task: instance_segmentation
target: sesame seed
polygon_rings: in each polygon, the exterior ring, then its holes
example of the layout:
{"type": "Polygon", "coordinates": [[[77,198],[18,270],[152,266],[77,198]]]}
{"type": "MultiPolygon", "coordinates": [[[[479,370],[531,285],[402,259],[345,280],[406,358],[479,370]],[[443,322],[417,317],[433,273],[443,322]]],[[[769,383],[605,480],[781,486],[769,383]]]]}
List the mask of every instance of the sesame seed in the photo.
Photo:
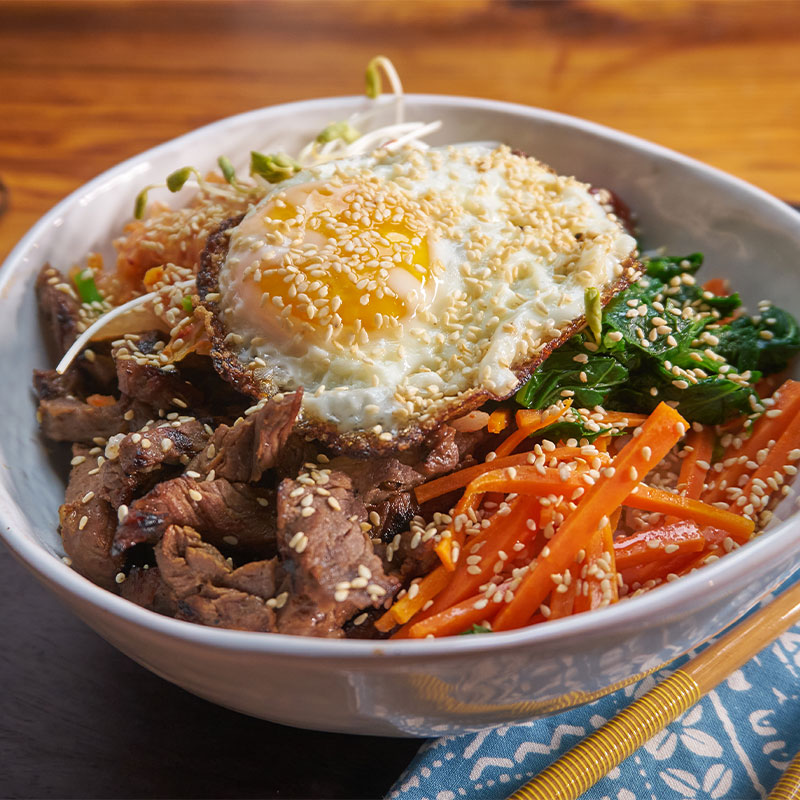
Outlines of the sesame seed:
{"type": "Polygon", "coordinates": [[[197,502],[202,502],[203,496],[197,489],[191,488],[188,493],[191,499],[197,502]]]}

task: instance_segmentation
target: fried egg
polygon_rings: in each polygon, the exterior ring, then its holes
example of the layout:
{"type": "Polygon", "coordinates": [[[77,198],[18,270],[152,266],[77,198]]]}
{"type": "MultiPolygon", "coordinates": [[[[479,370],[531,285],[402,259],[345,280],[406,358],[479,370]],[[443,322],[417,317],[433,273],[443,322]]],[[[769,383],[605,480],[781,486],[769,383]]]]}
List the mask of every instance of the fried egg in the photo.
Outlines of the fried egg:
{"type": "Polygon", "coordinates": [[[557,175],[542,163],[502,147],[464,146],[424,149],[413,148],[330,162],[303,170],[279,184],[232,229],[226,255],[219,265],[217,315],[224,331],[226,346],[264,394],[304,387],[304,419],[347,439],[371,438],[384,443],[408,441],[410,431],[426,430],[489,399],[509,397],[554,344],[583,321],[586,288],[597,287],[605,300],[636,276],[635,241],[579,180],[557,175]]]}

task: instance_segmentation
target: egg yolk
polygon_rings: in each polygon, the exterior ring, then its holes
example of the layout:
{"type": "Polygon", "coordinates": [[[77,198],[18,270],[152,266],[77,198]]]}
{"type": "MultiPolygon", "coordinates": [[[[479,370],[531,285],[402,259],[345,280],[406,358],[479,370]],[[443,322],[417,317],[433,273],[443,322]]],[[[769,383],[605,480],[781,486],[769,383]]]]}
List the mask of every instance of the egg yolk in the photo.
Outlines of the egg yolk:
{"type": "Polygon", "coordinates": [[[396,190],[374,181],[355,182],[351,179],[344,185],[325,183],[302,184],[280,191],[251,220],[261,230],[249,232],[266,242],[251,272],[262,295],[262,308],[268,300],[288,322],[302,322],[320,330],[355,326],[358,319],[362,329],[375,330],[409,315],[422,300],[423,288],[430,276],[429,221],[420,205],[396,190]]]}

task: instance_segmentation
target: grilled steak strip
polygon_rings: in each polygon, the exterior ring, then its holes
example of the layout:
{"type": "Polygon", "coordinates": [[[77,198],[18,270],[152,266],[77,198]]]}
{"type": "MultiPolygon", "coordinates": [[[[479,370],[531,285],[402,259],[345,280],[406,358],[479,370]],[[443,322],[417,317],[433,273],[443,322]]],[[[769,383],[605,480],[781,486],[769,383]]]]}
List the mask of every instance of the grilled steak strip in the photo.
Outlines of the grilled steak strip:
{"type": "Polygon", "coordinates": [[[46,263],[37,277],[35,287],[40,315],[50,342],[59,357],[63,355],[78,336],[78,325],[80,302],[68,278],[59,271],[46,263]]]}
{"type": "Polygon", "coordinates": [[[60,530],[66,554],[71,560],[73,568],[82,575],[104,588],[116,590],[115,576],[122,566],[122,558],[111,554],[111,547],[117,520],[116,510],[103,495],[103,480],[96,468],[96,458],[90,454],[90,449],[80,444],[74,444],[72,449],[73,463],[64,503],[59,509],[60,530]]]}
{"type": "Polygon", "coordinates": [[[177,618],[211,626],[257,631],[274,631],[276,598],[283,576],[276,559],[251,563],[237,570],[233,569],[216,548],[202,541],[200,535],[190,527],[170,525],[154,550],[161,578],[177,599],[177,618]]]}
{"type": "Polygon", "coordinates": [[[350,478],[341,472],[321,469],[301,473],[296,480],[287,479],[281,482],[278,491],[278,548],[290,585],[288,601],[278,613],[280,632],[318,636],[341,637],[344,623],[364,608],[381,606],[399,587],[397,580],[385,574],[380,560],[373,550],[372,542],[362,528],[366,523],[366,508],[354,495],[350,478]]]}
{"type": "Polygon", "coordinates": [[[231,426],[222,424],[217,427],[207,447],[189,465],[190,470],[206,475],[213,470],[216,476],[235,482],[258,482],[265,471],[275,467],[291,432],[300,409],[303,393],[299,391],[281,398],[265,401],[260,409],[246,417],[240,418],[231,426]]]}
{"type": "Polygon", "coordinates": [[[116,530],[113,547],[115,553],[121,553],[142,542],[157,543],[170,525],[188,526],[201,532],[205,539],[221,549],[245,556],[263,558],[276,552],[274,501],[270,503],[268,491],[221,479],[210,481],[198,481],[184,475],[158,484],[150,492],[132,503],[116,530]]]}

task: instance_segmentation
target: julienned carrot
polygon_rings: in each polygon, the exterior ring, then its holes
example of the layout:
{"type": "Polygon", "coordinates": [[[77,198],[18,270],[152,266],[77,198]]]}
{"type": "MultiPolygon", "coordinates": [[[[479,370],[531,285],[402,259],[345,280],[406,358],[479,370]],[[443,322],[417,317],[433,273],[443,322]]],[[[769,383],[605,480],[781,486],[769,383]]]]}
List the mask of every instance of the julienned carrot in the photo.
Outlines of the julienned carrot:
{"type": "Polygon", "coordinates": [[[627,497],[645,474],[658,464],[685,433],[689,425],[676,410],[661,402],[639,429],[640,434],[625,445],[612,462],[613,472],[604,471],[594,485],[589,486],[575,510],[566,519],[549,543],[546,556],[540,556],[517,589],[513,600],[500,611],[493,624],[494,630],[505,630],[520,627],[533,615],[553,588],[552,575],[562,573],[569,568],[574,568],[576,555],[582,549],[586,549],[594,532],[608,525],[608,518],[627,497]]]}
{"type": "Polygon", "coordinates": [[[487,426],[487,430],[491,433],[499,433],[506,429],[509,425],[513,415],[513,410],[509,407],[495,409],[491,414],[487,426]]]}
{"type": "Polygon", "coordinates": [[[773,446],[769,448],[763,461],[753,473],[748,482],[743,488],[742,495],[746,500],[745,504],[738,503],[730,507],[741,513],[747,513],[752,516],[766,506],[769,498],[779,485],[776,480],[783,481],[785,474],[785,467],[790,464],[794,466],[799,459],[790,460],[789,454],[800,448],[800,432],[796,424],[800,418],[800,412],[791,420],[785,420],[788,424],[773,446]],[[756,486],[760,487],[761,496],[753,494],[756,486]],[[759,503],[754,509],[754,503],[759,503]]]}
{"type": "Polygon", "coordinates": [[[739,544],[749,540],[755,527],[753,522],[745,517],[717,508],[706,503],[663,490],[641,484],[624,501],[624,505],[646,511],[661,513],[691,520],[702,526],[710,526],[724,530],[739,544]]]}
{"type": "Polygon", "coordinates": [[[621,571],[640,565],[668,559],[677,554],[698,553],[704,550],[708,542],[698,525],[691,521],[682,520],[671,524],[638,532],[615,542],[614,547],[617,569],[621,571]]]}
{"type": "Polygon", "coordinates": [[[762,415],[755,423],[750,437],[745,440],[739,448],[729,448],[724,455],[723,464],[730,459],[737,458],[736,462],[726,467],[717,475],[714,488],[704,493],[701,498],[706,502],[712,503],[726,500],[726,488],[738,486],[739,479],[748,471],[747,462],[754,463],[758,452],[768,446],[769,441],[778,439],[781,433],[789,427],[793,427],[800,408],[800,382],[788,380],[772,395],[775,402],[770,410],[783,412],[779,415],[762,415]]]}
{"type": "Polygon", "coordinates": [[[549,621],[571,615],[576,610],[577,590],[579,585],[577,580],[573,580],[569,585],[564,585],[555,587],[550,597],[549,604],[550,612],[549,621]]]}
{"type": "MultiPolygon", "coordinates": [[[[671,492],[628,480],[624,485],[630,485],[630,492],[617,504],[691,520],[702,526],[709,526],[723,529],[740,544],[748,540],[754,528],[753,522],[735,513],[714,507],[705,502],[694,500],[671,492]]],[[[585,497],[596,488],[586,486],[578,476],[572,476],[565,481],[555,468],[543,468],[542,472],[528,464],[484,473],[469,484],[469,491],[484,493],[492,491],[507,493],[566,496],[572,494],[578,486],[587,490],[579,505],[584,505],[585,497]]],[[[635,445],[640,438],[628,443],[612,462],[612,467],[628,446],[635,445]]],[[[652,446],[642,442],[642,447],[648,447],[651,454],[656,450],[652,446]]],[[[619,469],[615,468],[614,477],[618,477],[619,469]]],[[[629,479],[632,474],[628,468],[627,474],[629,479]]]]}
{"type": "MultiPolygon", "coordinates": [[[[496,456],[502,457],[511,454],[516,447],[526,438],[534,432],[550,424],[560,417],[572,403],[569,399],[557,406],[553,406],[543,411],[524,409],[518,411],[515,417],[518,429],[499,445],[495,452],[496,456]]],[[[453,572],[458,555],[454,552],[454,544],[461,544],[464,537],[448,527],[446,534],[436,545],[434,549],[446,570],[453,572]]],[[[476,510],[481,501],[481,495],[473,495],[468,505],[462,497],[463,506],[461,513],[469,509],[476,510]]]]}
{"type": "Polygon", "coordinates": [[[486,597],[482,594],[475,595],[437,614],[415,623],[410,628],[408,632],[410,638],[425,638],[429,636],[440,637],[462,633],[474,624],[492,619],[498,608],[504,602],[504,597],[508,584],[504,584],[498,587],[490,597],[486,597]]]}
{"type": "Polygon", "coordinates": [[[704,427],[701,431],[690,430],[686,437],[686,446],[692,448],[682,460],[677,486],[678,491],[685,496],[694,499],[699,499],[704,490],[707,477],[710,467],[715,436],[712,428],[704,427]]]}
{"type": "Polygon", "coordinates": [[[624,584],[630,587],[636,583],[644,584],[651,580],[656,581],[670,580],[670,575],[678,575],[690,563],[696,558],[696,554],[677,554],[665,560],[642,564],[620,571],[624,584]]]}
{"type": "Polygon", "coordinates": [[[602,530],[595,533],[584,561],[586,569],[581,568],[581,590],[577,595],[574,607],[574,613],[580,613],[598,608],[618,601],[617,568],[614,555],[613,532],[611,526],[607,525],[602,530]]]}
{"type": "Polygon", "coordinates": [[[399,600],[383,615],[375,623],[375,628],[380,631],[387,632],[397,625],[405,623],[430,600],[431,600],[446,586],[450,579],[450,573],[441,565],[427,575],[417,584],[418,589],[413,597],[407,594],[399,600]]]}
{"type": "MultiPolygon", "coordinates": [[[[482,474],[505,467],[522,465],[531,463],[531,457],[536,458],[535,454],[527,452],[502,457],[456,471],[447,475],[417,486],[414,490],[418,503],[424,503],[460,488],[464,488],[473,480],[482,474]]],[[[546,462],[550,463],[554,457],[557,461],[599,458],[605,465],[611,459],[607,454],[599,451],[592,455],[586,455],[577,447],[557,447],[551,451],[545,451],[546,462]]]]}
{"type": "Polygon", "coordinates": [[[523,440],[535,432],[551,424],[561,417],[571,405],[571,400],[567,399],[562,403],[544,410],[523,409],[517,412],[516,417],[517,430],[506,438],[495,450],[497,457],[510,455],[523,440]]]}
{"type": "Polygon", "coordinates": [[[464,538],[463,528],[455,526],[455,519],[464,514],[468,515],[476,511],[482,501],[482,494],[468,490],[459,501],[453,511],[454,522],[448,525],[434,549],[446,570],[451,573],[455,570],[464,538]]]}
{"type": "Polygon", "coordinates": [[[536,525],[530,526],[528,521],[534,519],[539,503],[533,498],[522,496],[514,501],[509,514],[501,516],[496,513],[490,518],[488,527],[481,532],[483,542],[477,553],[481,560],[476,564],[469,564],[470,549],[473,545],[469,542],[465,552],[466,558],[461,560],[450,582],[437,597],[432,607],[426,612],[420,612],[420,619],[445,609],[476,593],[481,585],[486,584],[495,574],[495,564],[500,560],[506,560],[515,554],[514,547],[516,543],[526,544],[535,534],[536,525]],[[500,557],[500,553],[504,554],[505,558],[500,557]]]}

